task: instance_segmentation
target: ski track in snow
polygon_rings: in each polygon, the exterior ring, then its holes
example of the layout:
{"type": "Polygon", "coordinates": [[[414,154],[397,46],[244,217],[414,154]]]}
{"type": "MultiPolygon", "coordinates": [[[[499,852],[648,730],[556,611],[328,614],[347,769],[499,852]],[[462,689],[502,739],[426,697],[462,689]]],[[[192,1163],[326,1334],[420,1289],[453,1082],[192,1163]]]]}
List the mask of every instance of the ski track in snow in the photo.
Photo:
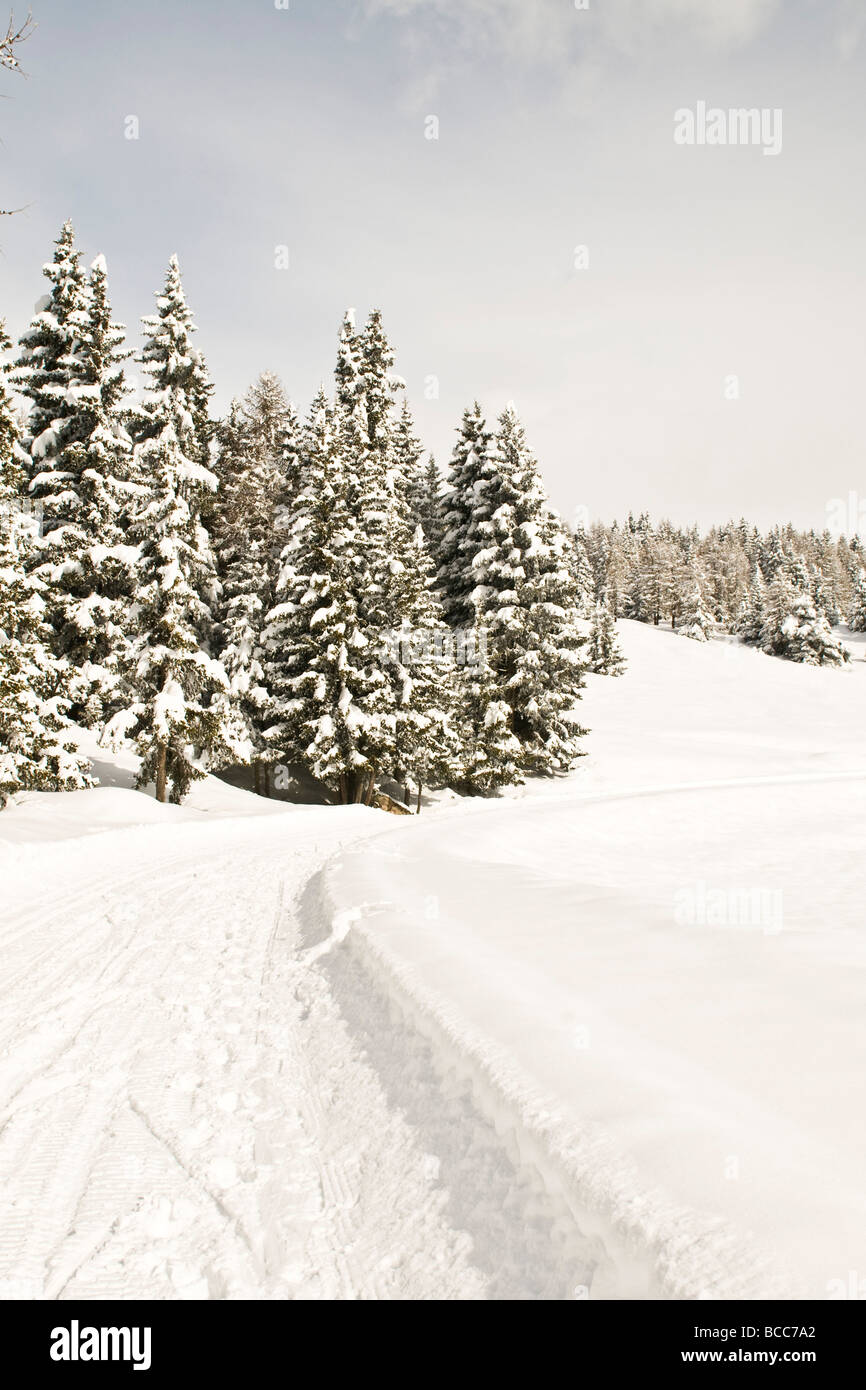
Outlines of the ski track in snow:
{"type": "Polygon", "coordinates": [[[291,817],[241,822],[149,832],[145,847],[124,831],[105,837],[103,868],[66,845],[41,850],[37,883],[25,862],[11,869],[10,921],[0,940],[3,1038],[0,1054],[0,1179],[0,1295],[15,1298],[425,1298],[570,1297],[586,1283],[594,1257],[530,1170],[512,1161],[495,1129],[476,1112],[465,1083],[443,1090],[424,1039],[389,1016],[389,1003],[358,978],[334,980],[313,953],[300,949],[298,899],[314,870],[342,844],[384,829],[367,817],[296,836],[291,817]],[[346,1017],[347,990],[366,1014],[346,1017]]]}
{"type": "MultiPolygon", "coordinates": [[[[738,1271],[737,1293],[762,1286],[761,1264],[739,1269],[726,1232],[676,1223],[658,1239],[630,1217],[627,1193],[618,1216],[590,1171],[605,1169],[609,1155],[584,1136],[583,1175],[568,1171],[544,1098],[527,1098],[497,1081],[485,1051],[385,960],[363,930],[364,906],[343,913],[329,900],[327,864],[347,846],[401,832],[368,813],[323,811],[105,832],[98,860],[70,841],[13,852],[5,864],[8,922],[0,933],[0,1298],[537,1298],[726,1296],[714,1277],[726,1264],[738,1271]]],[[[716,786],[835,780],[847,774],[825,773],[578,793],[572,805],[716,786]]],[[[470,817],[487,813],[477,804],[460,809],[470,817]]]]}

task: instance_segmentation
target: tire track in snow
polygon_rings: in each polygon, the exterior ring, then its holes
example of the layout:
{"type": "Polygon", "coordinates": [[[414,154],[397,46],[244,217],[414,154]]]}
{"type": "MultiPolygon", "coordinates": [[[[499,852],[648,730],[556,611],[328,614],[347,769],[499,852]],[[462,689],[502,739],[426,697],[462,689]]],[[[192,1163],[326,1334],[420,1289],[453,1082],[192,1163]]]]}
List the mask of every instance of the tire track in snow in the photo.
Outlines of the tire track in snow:
{"type": "Polygon", "coordinates": [[[5,1213],[0,1220],[0,1291],[56,1298],[319,1297],[354,1298],[483,1296],[484,1284],[467,1258],[468,1242],[443,1219],[441,1199],[404,1118],[390,1111],[374,1074],[345,1029],[323,980],[295,955],[298,927],[290,900],[329,853],[387,828],[374,818],[317,819],[315,828],[285,844],[289,819],[243,833],[242,822],[202,826],[178,848],[172,831],[143,845],[129,838],[108,865],[58,856],[65,872],[56,883],[28,883],[18,927],[19,957],[9,1078],[15,1096],[0,1136],[0,1175],[5,1213]],[[19,927],[23,919],[34,923],[32,938],[19,927]],[[30,1026],[37,1008],[47,1015],[30,1026]]]}
{"type": "MultiPolygon", "coordinates": [[[[451,1227],[472,1242],[470,1260],[482,1282],[485,1299],[585,1299],[594,1281],[597,1289],[610,1277],[611,1256],[598,1234],[584,1231],[566,1202],[519,1147],[502,1107],[495,1119],[479,1108],[470,1070],[458,1056],[447,1061],[401,1007],[388,977],[370,968],[357,930],[365,909],[358,907],[335,912],[327,892],[328,867],[310,881],[301,909],[309,962],[314,962],[340,1008],[345,1028],[372,1068],[390,1111],[404,1117],[427,1180],[440,1194],[443,1213],[451,1227]]],[[[334,1206],[345,1205],[345,1187],[333,1187],[331,1193],[334,1206]]]]}

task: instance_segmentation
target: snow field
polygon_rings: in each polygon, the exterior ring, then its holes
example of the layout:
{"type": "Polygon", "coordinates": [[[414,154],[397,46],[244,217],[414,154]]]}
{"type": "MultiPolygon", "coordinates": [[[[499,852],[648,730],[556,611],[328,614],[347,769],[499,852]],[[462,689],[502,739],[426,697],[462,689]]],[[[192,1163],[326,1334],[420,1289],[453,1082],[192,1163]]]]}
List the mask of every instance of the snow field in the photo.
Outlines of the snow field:
{"type": "Polygon", "coordinates": [[[525,1299],[823,1297],[832,1280],[845,1281],[863,1251],[862,983],[865,960],[859,869],[866,818],[866,741],[861,733],[862,667],[819,672],[625,623],[626,677],[591,680],[582,709],[589,755],[572,778],[520,788],[493,802],[436,797],[417,821],[356,808],[299,808],[263,801],[208,777],[178,809],[129,790],[135,763],[104,755],[97,790],[23,797],[0,817],[3,908],[0,947],[0,1296],[48,1298],[525,1299]],[[726,909],[755,901],[755,918],[726,909]]]}

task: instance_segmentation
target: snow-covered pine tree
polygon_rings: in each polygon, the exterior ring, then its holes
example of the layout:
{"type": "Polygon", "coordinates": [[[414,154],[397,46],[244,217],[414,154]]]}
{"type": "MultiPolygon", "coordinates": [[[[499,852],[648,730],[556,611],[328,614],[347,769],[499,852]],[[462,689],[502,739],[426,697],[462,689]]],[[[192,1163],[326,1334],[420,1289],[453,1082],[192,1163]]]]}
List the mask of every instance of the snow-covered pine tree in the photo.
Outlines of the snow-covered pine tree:
{"type": "Polygon", "coordinates": [[[606,595],[597,601],[594,608],[587,650],[587,661],[588,669],[597,674],[616,676],[622,674],[625,669],[625,661],[618,638],[614,619],[606,595]]]}
{"type": "Polygon", "coordinates": [[[782,544],[779,527],[777,525],[766,537],[761,547],[760,564],[765,581],[769,583],[774,580],[778,572],[785,565],[785,554],[782,544]]]}
{"type": "Polygon", "coordinates": [[[423,474],[421,486],[414,503],[415,517],[422,527],[428,551],[435,569],[438,569],[438,558],[441,548],[443,532],[442,477],[434,456],[430,454],[423,474]]]}
{"type": "Polygon", "coordinates": [[[839,603],[835,582],[832,575],[826,575],[819,566],[813,564],[810,568],[811,594],[817,612],[824,615],[831,627],[842,621],[842,613],[839,603]]]}
{"type": "Polygon", "coordinates": [[[581,526],[572,534],[572,543],[573,549],[572,566],[577,597],[578,610],[582,618],[589,618],[594,611],[595,603],[595,581],[592,566],[589,558],[586,533],[581,526]]]}
{"type": "Polygon", "coordinates": [[[80,354],[80,341],[87,312],[86,279],[71,222],[66,221],[56,242],[53,260],[42,268],[52,288],[37,304],[35,315],[19,341],[19,354],[11,380],[30,402],[26,437],[21,441],[28,456],[27,466],[28,482],[35,481],[30,494],[43,503],[45,529],[50,529],[66,520],[67,504],[63,489],[64,471],[61,462],[64,451],[78,436],[79,399],[76,390],[83,365],[80,354]]]}
{"type": "Polygon", "coordinates": [[[458,671],[458,713],[461,744],[459,755],[460,771],[453,784],[460,790],[474,794],[489,795],[504,786],[520,782],[524,766],[524,750],[512,730],[512,711],[508,702],[500,697],[497,675],[486,656],[486,634],[483,629],[474,628],[467,635],[472,650],[478,653],[479,660],[465,663],[458,671]]]}
{"type": "Polygon", "coordinates": [[[400,493],[405,500],[410,528],[413,533],[418,524],[422,527],[425,543],[431,562],[435,564],[436,550],[441,529],[441,477],[434,458],[430,455],[426,466],[422,468],[423,447],[415,432],[414,422],[408,402],[404,399],[394,421],[393,432],[393,468],[400,493]]]}
{"type": "Polygon", "coordinates": [[[148,480],[149,496],[132,523],[129,536],[140,548],[132,613],[133,634],[131,658],[127,668],[124,706],[107,726],[108,739],[121,732],[134,740],[142,760],[137,784],[155,783],[157,800],[165,800],[169,784],[171,801],[182,801],[192,782],[203,775],[202,757],[216,764],[228,757],[222,710],[214,698],[227,689],[225,670],[208,652],[214,625],[213,610],[219,591],[214,556],[201,517],[202,500],[217,490],[217,477],[207,466],[208,445],[203,436],[201,411],[210,389],[201,356],[191,344],[192,318],[183,294],[177,260],[171,257],[164,293],[157,298],[158,314],[144,319],[146,342],[140,359],[150,380],[149,396],[140,410],[133,468],[136,476],[148,480]]]}
{"type": "Polygon", "coordinates": [[[866,570],[862,566],[855,582],[849,612],[848,627],[853,632],[861,632],[866,631],[866,570]]]}
{"type": "MultiPolygon", "coordinates": [[[[18,792],[30,790],[53,791],[80,789],[91,785],[89,762],[79,753],[67,715],[69,700],[65,689],[66,667],[55,658],[49,647],[50,634],[44,622],[43,584],[29,562],[28,552],[35,538],[25,487],[26,455],[22,449],[4,365],[0,379],[0,809],[18,792]]],[[[4,326],[0,323],[0,352],[5,353],[11,345],[4,326]]]]}
{"type": "Polygon", "coordinates": [[[597,522],[591,527],[592,544],[592,557],[594,576],[594,592],[599,596],[605,595],[612,614],[615,618],[623,614],[629,579],[629,557],[626,540],[618,524],[615,520],[607,533],[597,522]]]}
{"type": "Polygon", "coordinates": [[[109,713],[125,646],[125,610],[134,555],[124,536],[135,501],[135,490],[130,478],[130,441],[123,424],[123,401],[127,390],[122,363],[131,354],[123,348],[124,327],[112,321],[105,262],[101,255],[93,263],[86,292],[70,225],[66,224],[57,247],[60,259],[45,269],[55,288],[23,339],[17,379],[31,400],[30,494],[42,510],[42,536],[30,555],[43,583],[54,650],[75,672],[70,688],[75,719],[92,726],[109,713]],[[51,403],[62,412],[46,423],[51,403]]]}
{"type": "Polygon", "coordinates": [[[393,422],[391,447],[392,451],[392,466],[395,472],[397,485],[405,499],[413,527],[422,523],[422,514],[425,504],[425,476],[421,466],[423,447],[415,432],[414,422],[408,401],[404,398],[393,422]]]}
{"type": "Polygon", "coordinates": [[[394,396],[400,385],[393,372],[394,353],[383,327],[381,312],[373,310],[358,343],[364,427],[360,454],[351,462],[354,484],[350,497],[365,545],[363,561],[366,572],[364,591],[358,594],[359,612],[369,627],[371,640],[400,623],[404,615],[399,605],[399,587],[391,583],[395,566],[406,566],[410,559],[413,529],[406,525],[404,478],[400,473],[394,438],[394,396]]]}
{"type": "Polygon", "coordinates": [[[492,456],[493,472],[487,498],[491,517],[477,526],[482,545],[471,564],[477,583],[472,595],[478,623],[486,630],[491,662],[496,676],[497,696],[511,708],[511,729],[521,744],[525,769],[546,776],[569,769],[578,755],[581,730],[573,715],[582,683],[581,636],[578,625],[579,600],[571,566],[572,547],[561,521],[547,500],[535,460],[513,406],[509,406],[500,418],[492,456]]]}
{"type": "Polygon", "coordinates": [[[223,720],[224,738],[233,763],[255,762],[255,792],[261,791],[261,769],[255,754],[261,747],[261,723],[267,703],[258,649],[264,615],[272,604],[271,526],[261,536],[261,503],[256,472],[253,467],[248,424],[241,401],[234,399],[224,420],[217,425],[215,467],[219,485],[212,516],[213,548],[221,590],[215,611],[217,616],[216,651],[226,673],[227,688],[215,692],[213,703],[223,720]]]}
{"type": "Polygon", "coordinates": [[[256,457],[258,473],[270,475],[273,494],[270,505],[274,514],[274,577],[277,571],[279,558],[291,521],[292,502],[299,486],[298,449],[301,427],[295,407],[287,397],[281,379],[274,372],[264,371],[246,394],[243,407],[248,429],[248,447],[256,457]]]}
{"type": "Polygon", "coordinates": [[[627,571],[624,588],[621,593],[621,607],[622,615],[631,620],[646,623],[652,620],[652,609],[648,591],[647,577],[645,570],[645,549],[641,547],[634,550],[627,571]]]}
{"type": "Polygon", "coordinates": [[[201,606],[199,635],[204,645],[211,643],[214,634],[215,608],[219,591],[208,530],[213,521],[219,482],[211,467],[210,444],[214,429],[208,417],[208,403],[214,390],[204,358],[192,341],[197,328],[185,296],[177,256],[171,256],[163,291],[156,296],[157,314],[142,318],[145,343],[138,360],[148,381],[147,393],[138,408],[133,425],[135,446],[133,468],[147,485],[151,441],[166,441],[173,435],[184,464],[171,470],[192,517],[204,527],[200,542],[203,564],[194,568],[201,606]]]}
{"type": "Polygon", "coordinates": [[[693,585],[685,594],[681,610],[678,630],[683,636],[702,642],[709,640],[713,625],[713,619],[705,604],[700,583],[696,578],[693,585]]]}
{"type": "MultiPolygon", "coordinates": [[[[394,693],[395,726],[394,735],[394,775],[403,785],[410,778],[420,790],[422,785],[442,786],[459,773],[460,740],[454,724],[459,666],[466,654],[461,644],[459,651],[453,634],[445,623],[438,599],[432,590],[432,567],[423,530],[419,523],[411,539],[408,563],[393,566],[387,599],[389,610],[403,615],[400,625],[387,635],[382,659],[394,693]]],[[[398,504],[392,519],[392,535],[398,535],[398,551],[405,553],[404,530],[412,524],[398,504]]]]}
{"type": "Polygon", "coordinates": [[[476,402],[465,410],[452,456],[441,506],[442,512],[441,538],[436,557],[438,564],[436,587],[441,595],[445,619],[453,628],[470,629],[476,621],[472,595],[478,581],[472,567],[473,558],[483,544],[478,527],[490,520],[491,510],[487,496],[493,472],[490,456],[492,438],[480,405],[476,402]]]}
{"type": "MultiPolygon", "coordinates": [[[[226,737],[236,762],[253,761],[256,792],[267,789],[267,774],[261,763],[267,748],[264,738],[267,702],[259,645],[265,617],[274,605],[277,575],[279,571],[277,513],[287,503],[287,492],[297,490],[297,477],[287,484],[287,466],[296,474],[294,415],[279,380],[273,373],[262,373],[242,403],[235,401],[219,430],[216,463],[221,485],[213,517],[214,546],[222,589],[219,611],[219,654],[229,681],[228,696],[218,695],[214,703],[224,710],[226,737]],[[291,434],[291,459],[285,460],[291,434]]],[[[281,519],[283,544],[289,515],[281,519]]]]}
{"type": "MultiPolygon", "coordinates": [[[[193,336],[197,331],[192,312],[186,300],[177,255],[170,258],[163,291],[156,296],[157,313],[142,318],[146,342],[138,360],[148,381],[148,394],[137,410],[132,429],[134,443],[139,446],[163,433],[167,412],[177,412],[184,420],[184,453],[191,463],[212,476],[210,447],[216,427],[209,417],[209,403],[214,390],[203,354],[194,345],[193,336]]],[[[203,486],[191,479],[184,485],[195,492],[195,511],[209,524],[217,491],[214,485],[203,486]]]]}
{"type": "Polygon", "coordinates": [[[767,602],[766,589],[759,564],[755,564],[746,598],[743,601],[736,619],[735,630],[746,644],[753,645],[760,645],[766,617],[766,606],[767,602]]]}
{"type": "Polygon", "coordinates": [[[68,474],[69,517],[67,523],[46,531],[40,551],[40,573],[47,583],[50,620],[55,636],[55,648],[75,671],[70,687],[75,717],[92,727],[112,714],[118,683],[128,655],[128,616],[137,551],[128,541],[129,525],[142,496],[131,475],[131,442],[124,423],[124,400],[128,390],[122,363],[132,354],[124,346],[125,327],[112,319],[105,259],[99,255],[91,265],[87,311],[80,342],[79,358],[77,438],[65,452],[62,462],[68,474]]]}
{"type": "Polygon", "coordinates": [[[647,535],[641,545],[642,567],[642,589],[644,600],[648,608],[649,619],[657,627],[664,616],[670,612],[673,587],[673,578],[676,556],[669,535],[660,528],[657,533],[647,535]]]}
{"type": "MultiPolygon", "coordinates": [[[[353,372],[348,352],[342,351],[338,376],[349,476],[348,501],[362,544],[355,570],[355,596],[359,618],[373,654],[377,652],[391,685],[394,720],[392,748],[382,750],[381,772],[389,768],[397,777],[413,772],[415,778],[439,776],[445,759],[434,757],[432,742],[446,743],[447,667],[408,674],[397,653],[388,638],[396,632],[413,633],[417,644],[427,643],[436,629],[444,631],[438,603],[431,590],[425,540],[418,538],[409,495],[412,476],[417,473],[420,454],[408,409],[400,413],[401,427],[396,426],[393,399],[402,382],[393,375],[394,356],[378,311],[373,311],[360,338],[355,339],[356,368],[353,372]],[[426,728],[426,749],[421,736],[426,728]]],[[[344,326],[344,344],[352,326],[344,326]]]]}
{"type": "Polygon", "coordinates": [[[347,509],[355,524],[355,533],[359,541],[349,557],[352,570],[351,581],[359,621],[373,650],[378,650],[383,634],[395,625],[393,614],[387,613],[385,591],[390,564],[388,531],[394,493],[389,447],[387,381],[393,360],[378,317],[369,343],[367,331],[357,333],[353,309],[347,311],[341,327],[336,374],[337,396],[337,423],[340,434],[340,456],[345,480],[347,509]]]}
{"type": "Polygon", "coordinates": [[[848,651],[834,636],[825,617],[817,612],[809,593],[795,586],[783,565],[778,568],[776,576],[768,590],[761,644],[763,650],[771,654],[808,665],[843,665],[850,660],[848,651]]]}
{"type": "Polygon", "coordinates": [[[270,723],[265,735],[273,759],[302,764],[343,803],[371,801],[377,773],[389,767],[393,752],[395,722],[392,685],[373,657],[370,640],[360,617],[355,593],[363,552],[363,538],[347,501],[356,484],[348,475],[344,452],[347,421],[333,410],[322,387],[314,401],[300,451],[301,487],[296,499],[292,532],[284,552],[275,603],[262,634],[263,667],[269,698],[270,723]]]}

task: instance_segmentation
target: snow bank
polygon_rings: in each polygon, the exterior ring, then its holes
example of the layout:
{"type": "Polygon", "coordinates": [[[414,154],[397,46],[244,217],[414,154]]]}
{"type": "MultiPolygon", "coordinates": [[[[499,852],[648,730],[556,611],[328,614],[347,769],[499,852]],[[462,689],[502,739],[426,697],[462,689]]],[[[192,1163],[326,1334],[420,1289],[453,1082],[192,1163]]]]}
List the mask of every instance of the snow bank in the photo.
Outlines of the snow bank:
{"type": "Polygon", "coordinates": [[[634,624],[622,624],[629,672],[618,680],[592,679],[584,703],[588,756],[571,779],[528,787],[493,803],[470,803],[402,824],[399,837],[343,856],[328,870],[322,889],[330,917],[367,904],[344,945],[434,1044],[445,1068],[466,1057],[480,1105],[518,1135],[540,1170],[565,1193],[581,1230],[596,1220],[615,1275],[604,1285],[676,1297],[828,1295],[862,1259],[866,1236],[861,1177],[866,1156],[866,1114],[855,1103],[866,1067],[861,984],[866,958],[862,913],[862,846],[866,832],[866,741],[862,720],[864,668],[813,670],[720,643],[699,644],[634,624]]]}
{"type": "Polygon", "coordinates": [[[216,817],[242,817],[293,813],[299,809],[282,802],[262,798],[210,775],[195,783],[182,806],[157,803],[152,788],[139,790],[134,787],[139,759],[132,753],[101,748],[92,732],[82,730],[77,733],[78,746],[90,758],[98,785],[91,790],[63,793],[26,793],[18,795],[0,815],[0,848],[83,837],[125,828],[189,823],[216,817]]]}
{"type": "Polygon", "coordinates": [[[556,1234],[573,1259],[581,1254],[586,1264],[585,1283],[576,1283],[564,1296],[579,1299],[706,1299],[798,1296],[796,1286],[775,1269],[769,1255],[720,1219],[675,1206],[662,1192],[646,1190],[635,1165],[619,1152],[601,1125],[571,1123],[563,1114],[560,1098],[544,1092],[508,1051],[471,1026],[446,998],[425,986],[418,971],[401,960],[376,933],[376,918],[395,909],[371,904],[347,908],[342,860],[335,863],[314,878],[305,899],[306,938],[312,959],[347,951],[374,991],[387,1001],[405,1028],[429,1042],[443,1094],[455,1083],[468,1083],[475,1106],[485,1116],[518,1171],[531,1171],[544,1198],[567,1213],[556,1234]]]}

